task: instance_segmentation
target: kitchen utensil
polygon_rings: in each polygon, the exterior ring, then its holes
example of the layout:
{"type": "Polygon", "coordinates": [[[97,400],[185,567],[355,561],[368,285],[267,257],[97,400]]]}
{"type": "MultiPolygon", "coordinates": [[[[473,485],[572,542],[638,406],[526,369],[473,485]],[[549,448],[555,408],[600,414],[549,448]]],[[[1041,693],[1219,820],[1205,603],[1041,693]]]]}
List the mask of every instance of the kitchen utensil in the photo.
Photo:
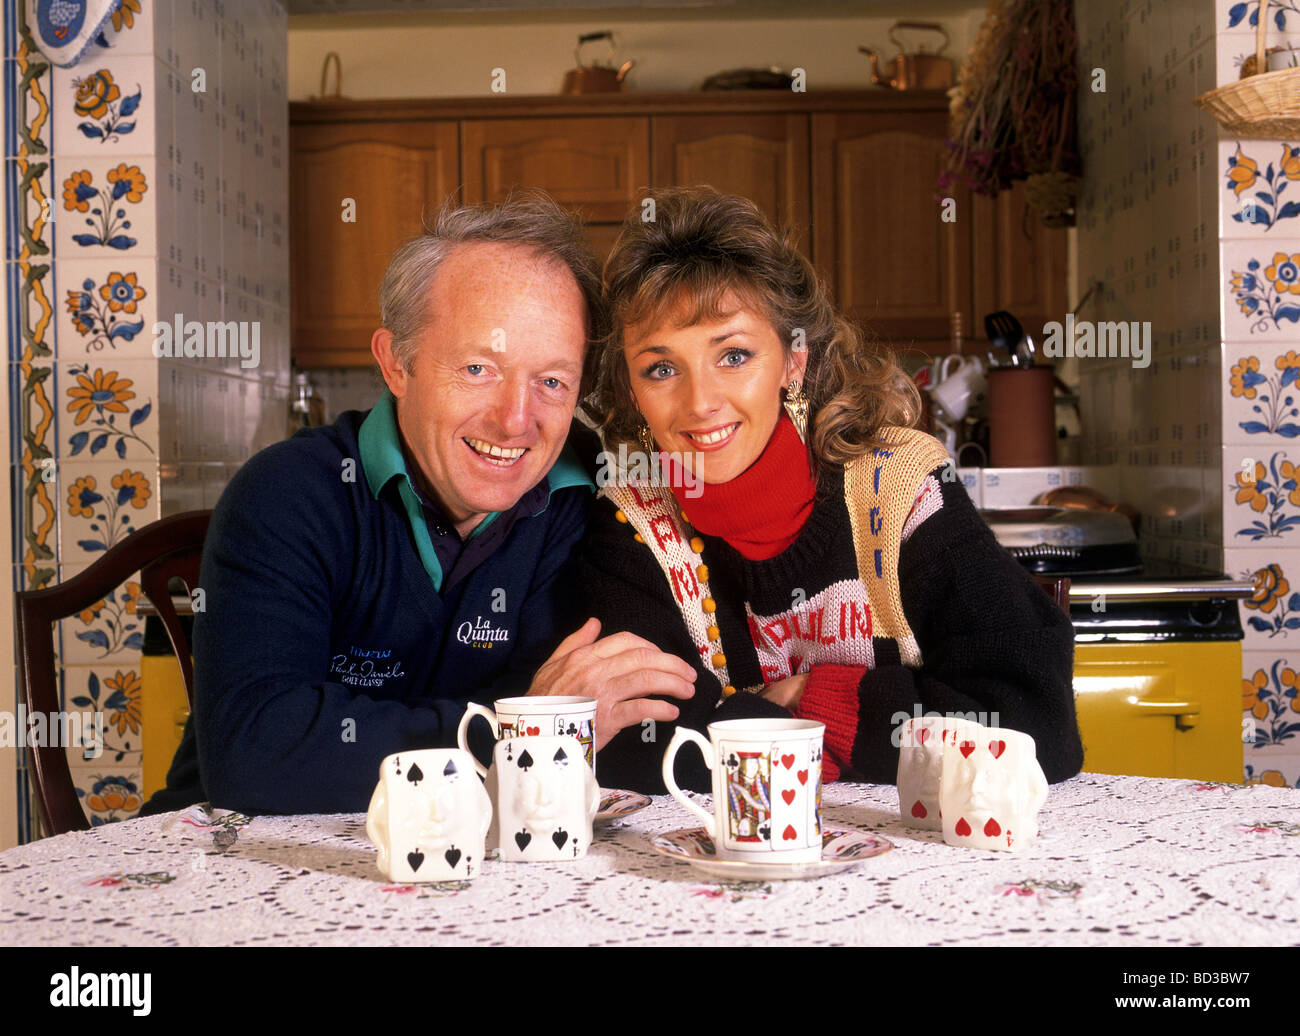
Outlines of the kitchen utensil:
{"type": "Polygon", "coordinates": [[[1003,350],[1011,357],[1011,366],[1022,366],[1017,347],[1025,336],[1023,328],[1017,318],[1007,311],[996,311],[985,316],[984,323],[987,337],[994,346],[1003,350]]]}
{"type": "Polygon", "coordinates": [[[625,77],[635,64],[634,59],[629,59],[616,69],[611,65],[584,65],[581,56],[582,46],[605,38],[609,44],[609,56],[612,62],[615,52],[613,33],[607,31],[581,34],[574,52],[577,67],[566,72],[561,92],[566,95],[621,91],[625,77]]]}
{"type": "Polygon", "coordinates": [[[1053,368],[1046,366],[1019,366],[992,370],[988,374],[990,438],[990,464],[995,467],[1043,467],[1056,464],[1056,436],[1054,395],[1055,379],[1053,368]]]}
{"type": "Polygon", "coordinates": [[[1032,506],[1022,508],[980,511],[981,515],[1003,547],[1031,572],[1060,575],[1133,573],[1141,569],[1137,538],[1131,523],[1121,514],[1072,508],[1032,506]]]}
{"type": "Polygon", "coordinates": [[[937,23],[906,21],[898,21],[889,29],[888,37],[900,52],[890,62],[889,79],[882,79],[876,51],[861,45],[858,49],[870,58],[872,84],[895,89],[949,89],[953,84],[953,65],[951,59],[939,56],[950,41],[947,32],[937,23]],[[912,54],[904,53],[903,44],[894,33],[901,29],[938,32],[944,39],[933,56],[921,50],[912,54]]]}

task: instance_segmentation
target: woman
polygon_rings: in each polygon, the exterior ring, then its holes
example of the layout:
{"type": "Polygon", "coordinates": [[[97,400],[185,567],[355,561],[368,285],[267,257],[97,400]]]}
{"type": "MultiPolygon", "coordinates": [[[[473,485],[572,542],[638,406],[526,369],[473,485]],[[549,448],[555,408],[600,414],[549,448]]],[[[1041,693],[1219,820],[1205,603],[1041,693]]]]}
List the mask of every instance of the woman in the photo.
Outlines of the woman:
{"type": "MultiPolygon", "coordinates": [[[[801,717],[825,722],[823,777],[895,782],[902,722],[921,712],[960,713],[1032,734],[1046,778],[1054,782],[1076,775],[1083,763],[1072,693],[1072,627],[1066,616],[999,545],[973,507],[938,441],[910,428],[919,409],[916,389],[891,359],[874,353],[832,308],[808,261],[747,200],[700,188],[656,192],[654,220],[628,217],[604,271],[614,328],[602,359],[599,405],[606,450],[643,460],[627,467],[638,484],[603,488],[582,553],[583,577],[604,632],[632,631],[698,668],[694,697],[681,703],[677,721],[702,731],[712,721],[751,717],[801,717]]],[[[602,785],[662,793],[660,767],[671,725],[620,732],[598,757],[602,785]]],[[[695,753],[681,753],[677,772],[681,785],[707,791],[709,775],[695,753]]]]}

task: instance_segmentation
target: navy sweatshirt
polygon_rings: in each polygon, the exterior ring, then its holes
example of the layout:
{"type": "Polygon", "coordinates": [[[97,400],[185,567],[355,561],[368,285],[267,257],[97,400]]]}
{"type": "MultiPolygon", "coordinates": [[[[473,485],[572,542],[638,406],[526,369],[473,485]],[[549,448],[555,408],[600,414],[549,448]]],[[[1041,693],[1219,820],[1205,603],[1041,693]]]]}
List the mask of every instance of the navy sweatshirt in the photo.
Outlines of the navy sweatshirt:
{"type": "MultiPolygon", "coordinates": [[[[164,788],[141,811],[154,814],[202,801],[243,812],[286,813],[360,812],[367,809],[383,757],[402,750],[452,746],[466,703],[525,693],[537,668],[582,620],[570,578],[574,549],[584,531],[594,487],[569,446],[548,475],[537,513],[513,513],[506,537],[465,577],[446,587],[405,468],[388,453],[387,482],[362,469],[363,454],[375,465],[374,426],[366,450],[358,442],[365,414],[350,410],[331,427],[308,430],[259,452],[242,467],[218,501],[205,545],[200,580],[206,601],[194,624],[195,706],[164,788]]],[[[386,395],[374,412],[382,420],[392,424],[391,399],[386,395]]],[[[477,743],[491,743],[485,724],[477,722],[477,743]]]]}

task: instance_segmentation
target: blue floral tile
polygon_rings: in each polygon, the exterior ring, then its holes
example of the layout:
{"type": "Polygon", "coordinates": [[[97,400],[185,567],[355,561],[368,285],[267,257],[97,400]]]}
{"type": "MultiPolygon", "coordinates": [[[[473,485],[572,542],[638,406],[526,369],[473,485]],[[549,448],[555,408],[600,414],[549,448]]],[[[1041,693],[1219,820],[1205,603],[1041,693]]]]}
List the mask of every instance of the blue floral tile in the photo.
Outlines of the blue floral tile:
{"type": "Polygon", "coordinates": [[[61,362],[116,363],[126,360],[154,361],[152,328],[157,319],[159,298],[157,262],[150,258],[127,255],[117,260],[84,259],[60,260],[56,265],[56,280],[59,288],[57,354],[61,362]]]}
{"type": "Polygon", "coordinates": [[[1222,245],[1223,336],[1227,341],[1242,341],[1260,339],[1272,341],[1286,340],[1300,345],[1300,236],[1260,241],[1227,240],[1222,245]]]}
{"type": "Polygon", "coordinates": [[[60,191],[59,217],[56,223],[57,256],[61,259],[156,255],[154,203],[149,193],[153,188],[155,163],[153,157],[136,155],[119,159],[79,157],[60,160],[55,171],[56,189],[60,191]]]}
{"type": "Polygon", "coordinates": [[[144,803],[140,765],[138,761],[134,766],[115,766],[99,763],[86,764],[72,767],[72,776],[81,805],[92,827],[123,821],[136,816],[144,803]]]}
{"type": "Polygon", "coordinates": [[[1241,140],[1233,138],[1219,141],[1219,198],[1221,237],[1258,239],[1264,241],[1283,236],[1300,237],[1300,140],[1284,141],[1241,140]]]}
{"type": "Polygon", "coordinates": [[[1240,616],[1245,636],[1243,651],[1281,651],[1300,644],[1300,549],[1241,548],[1224,550],[1224,565],[1227,575],[1231,578],[1254,583],[1255,591],[1251,598],[1240,602],[1240,616]]]}
{"type": "Polygon", "coordinates": [[[59,547],[61,564],[76,566],[90,563],[138,529],[158,518],[157,464],[153,462],[127,461],[83,463],[77,458],[60,461],[58,500],[60,518],[59,547]]]}
{"type": "Polygon", "coordinates": [[[72,69],[54,69],[51,101],[54,150],[57,157],[86,156],[138,155],[153,153],[157,137],[157,65],[152,56],[120,57],[102,60],[89,56],[72,69]]]}
{"type": "Polygon", "coordinates": [[[1223,423],[1223,442],[1228,445],[1249,445],[1262,450],[1269,444],[1282,444],[1294,441],[1300,434],[1300,388],[1296,383],[1300,375],[1300,354],[1295,347],[1298,343],[1269,345],[1262,341],[1244,344],[1228,343],[1224,345],[1224,369],[1221,383],[1223,423]]]}
{"type": "MultiPolygon", "coordinates": [[[[114,590],[76,614],[60,622],[58,631],[59,657],[65,666],[100,665],[106,664],[138,666],[144,637],[144,620],[137,610],[142,590],[136,574],[114,590]]],[[[86,569],[69,566],[62,571],[62,579],[71,578],[86,569]]]]}
{"type": "Polygon", "coordinates": [[[1223,491],[1226,544],[1229,548],[1251,547],[1266,548],[1274,551],[1293,548],[1300,551],[1300,443],[1288,448],[1271,447],[1263,450],[1240,446],[1226,447],[1224,451],[1223,491]]]}
{"type": "Polygon", "coordinates": [[[1242,727],[1248,762],[1253,754],[1263,751],[1274,753],[1293,753],[1300,756],[1300,700],[1297,696],[1297,671],[1300,667],[1300,657],[1279,647],[1269,651],[1243,651],[1242,706],[1242,727]]]}
{"type": "Polygon", "coordinates": [[[156,0],[121,0],[96,42],[86,53],[83,63],[124,55],[152,54],[154,47],[154,9],[156,0]]]}

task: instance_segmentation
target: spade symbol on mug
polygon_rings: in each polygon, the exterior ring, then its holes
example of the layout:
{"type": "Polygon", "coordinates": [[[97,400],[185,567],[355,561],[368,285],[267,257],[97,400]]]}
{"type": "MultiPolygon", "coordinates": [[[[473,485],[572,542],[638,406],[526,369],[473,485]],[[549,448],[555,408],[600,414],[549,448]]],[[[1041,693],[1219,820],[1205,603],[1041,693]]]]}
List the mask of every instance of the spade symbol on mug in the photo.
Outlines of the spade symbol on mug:
{"type": "Polygon", "coordinates": [[[518,766],[522,769],[526,771],[535,763],[528,751],[524,750],[518,760],[518,766]]]}
{"type": "Polygon", "coordinates": [[[458,772],[456,767],[454,761],[449,759],[446,764],[443,772],[444,776],[449,777],[456,774],[458,772]]]}
{"type": "Polygon", "coordinates": [[[417,764],[413,764],[410,768],[407,777],[408,781],[414,784],[418,784],[423,778],[423,773],[417,764]]]}
{"type": "Polygon", "coordinates": [[[562,746],[557,750],[553,758],[554,763],[558,766],[563,766],[568,764],[568,758],[562,746]]]}

